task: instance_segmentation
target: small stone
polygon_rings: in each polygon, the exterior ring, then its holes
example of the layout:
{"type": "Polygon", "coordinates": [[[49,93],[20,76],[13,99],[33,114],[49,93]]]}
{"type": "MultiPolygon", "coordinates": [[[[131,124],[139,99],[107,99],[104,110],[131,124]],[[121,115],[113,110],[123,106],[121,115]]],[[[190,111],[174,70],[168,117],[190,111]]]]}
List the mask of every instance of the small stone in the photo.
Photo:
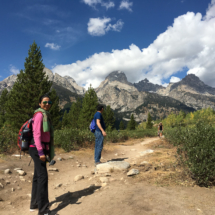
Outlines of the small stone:
{"type": "Polygon", "coordinates": [[[32,183],[30,182],[32,181],[28,180],[29,183],[32,183]]]}
{"type": "Polygon", "coordinates": [[[91,177],[87,180],[91,181],[93,178],[91,177]]]}
{"type": "Polygon", "coordinates": [[[14,181],[14,183],[17,183],[17,181],[14,181]]]}
{"type": "Polygon", "coordinates": [[[112,182],[117,180],[114,178],[110,178],[109,181],[112,182]]]}
{"type": "Polygon", "coordinates": [[[0,187],[3,188],[4,188],[3,184],[0,183],[0,187]]]}
{"type": "Polygon", "coordinates": [[[123,181],[125,179],[123,177],[119,180],[123,181]]]}
{"type": "Polygon", "coordinates": [[[131,151],[136,151],[136,149],[131,149],[131,151]]]}
{"type": "Polygon", "coordinates": [[[109,179],[105,177],[100,177],[101,184],[102,183],[108,183],[109,181],[109,179]]]}
{"type": "Polygon", "coordinates": [[[72,156],[70,156],[69,159],[74,159],[74,157],[72,156]]]}
{"type": "Polygon", "coordinates": [[[118,156],[118,153],[116,153],[115,156],[118,156]]]}
{"type": "Polygon", "coordinates": [[[54,171],[58,172],[58,169],[56,168],[49,168],[48,171],[54,171]]]}
{"type": "Polygon", "coordinates": [[[93,176],[95,173],[95,171],[92,170],[91,173],[93,176]]]}
{"type": "Polygon", "coordinates": [[[56,160],[61,161],[62,161],[62,158],[60,157],[56,160]]]}
{"type": "Polygon", "coordinates": [[[84,177],[83,175],[77,175],[74,179],[75,183],[76,182],[80,180],[85,178],[84,177]]]}
{"type": "Polygon", "coordinates": [[[81,167],[81,164],[78,164],[77,167],[81,167]]]}
{"type": "Polygon", "coordinates": [[[11,170],[9,169],[7,169],[3,172],[6,174],[10,174],[11,172],[11,170]]]}
{"type": "Polygon", "coordinates": [[[27,194],[27,196],[31,198],[31,194],[27,194]]]}
{"type": "Polygon", "coordinates": [[[8,205],[12,205],[12,201],[11,203],[9,200],[8,205]]]}
{"type": "Polygon", "coordinates": [[[18,174],[21,176],[27,175],[26,174],[26,172],[22,170],[17,170],[18,174]]]}
{"type": "Polygon", "coordinates": [[[11,189],[13,193],[15,190],[13,187],[12,189],[11,189]]]}
{"type": "Polygon", "coordinates": [[[93,189],[91,188],[95,188],[95,184],[91,184],[88,188],[93,189]]]}
{"type": "Polygon", "coordinates": [[[4,183],[9,184],[10,184],[10,181],[7,181],[4,183]]]}
{"type": "Polygon", "coordinates": [[[17,190],[21,190],[23,188],[19,187],[18,186],[17,190]]]}
{"type": "Polygon", "coordinates": [[[121,153],[121,155],[125,155],[125,153],[121,153]]]}
{"type": "Polygon", "coordinates": [[[16,168],[13,170],[17,171],[18,170],[22,170],[22,168],[16,168]]]}
{"type": "Polygon", "coordinates": [[[54,187],[57,188],[62,186],[62,183],[58,184],[54,187]]]}
{"type": "Polygon", "coordinates": [[[140,166],[145,166],[146,164],[150,164],[146,161],[144,161],[140,163],[140,166]]]}
{"type": "Polygon", "coordinates": [[[131,169],[127,174],[127,176],[131,176],[139,174],[139,170],[135,169],[131,169]]]}
{"type": "Polygon", "coordinates": [[[102,183],[102,187],[108,186],[107,185],[107,183],[102,183]]]}
{"type": "Polygon", "coordinates": [[[105,175],[106,177],[110,177],[112,175],[110,173],[106,173],[105,175]]]}

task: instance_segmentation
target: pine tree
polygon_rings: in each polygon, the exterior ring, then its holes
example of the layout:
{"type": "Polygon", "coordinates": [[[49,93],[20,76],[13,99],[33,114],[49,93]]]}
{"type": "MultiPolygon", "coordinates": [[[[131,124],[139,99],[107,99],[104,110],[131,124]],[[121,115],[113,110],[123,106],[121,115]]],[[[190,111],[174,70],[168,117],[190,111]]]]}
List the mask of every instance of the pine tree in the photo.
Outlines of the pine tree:
{"type": "Polygon", "coordinates": [[[135,130],[136,123],[134,117],[134,115],[132,114],[129,122],[127,127],[129,131],[130,130],[135,130]]]}
{"type": "Polygon", "coordinates": [[[52,102],[52,105],[49,111],[51,115],[52,121],[52,123],[55,129],[60,129],[61,125],[60,124],[60,116],[61,118],[60,112],[59,101],[59,97],[57,95],[56,90],[52,88],[51,92],[49,94],[50,98],[52,102]]]}
{"type": "Polygon", "coordinates": [[[104,109],[102,116],[103,114],[103,116],[106,128],[110,127],[111,130],[113,130],[115,122],[115,120],[114,113],[111,109],[109,104],[106,108],[107,109],[104,109]]]}
{"type": "Polygon", "coordinates": [[[3,126],[6,120],[5,113],[6,115],[5,105],[8,99],[8,90],[6,89],[5,88],[2,92],[1,96],[0,97],[0,128],[3,126]]]}
{"type": "Polygon", "coordinates": [[[90,128],[89,127],[90,123],[92,120],[97,110],[98,100],[95,90],[90,86],[90,87],[87,92],[86,92],[83,100],[82,107],[79,117],[78,124],[79,128],[84,129],[90,128]]]}
{"type": "Polygon", "coordinates": [[[146,124],[146,129],[152,129],[153,125],[152,120],[150,113],[149,111],[146,124]]]}
{"type": "Polygon", "coordinates": [[[82,99],[78,98],[77,102],[73,103],[68,114],[69,127],[74,128],[72,129],[77,129],[79,124],[78,121],[81,110],[82,105],[81,100],[82,99]]]}
{"type": "Polygon", "coordinates": [[[123,121],[120,121],[119,128],[120,130],[124,130],[125,129],[125,125],[124,125],[123,121]]]}
{"type": "Polygon", "coordinates": [[[69,127],[69,123],[67,110],[66,112],[65,110],[62,120],[62,128],[64,128],[69,127]]]}
{"type": "Polygon", "coordinates": [[[46,75],[44,71],[43,73],[44,66],[40,49],[34,41],[28,52],[28,57],[26,57],[24,65],[25,69],[20,71],[21,72],[17,75],[17,79],[10,93],[9,94],[8,101],[6,104],[6,116],[9,123],[11,125],[16,129],[19,129],[23,123],[27,120],[32,117],[35,109],[38,105],[39,97],[49,92],[52,84],[52,82],[48,81],[48,77],[46,75]]]}

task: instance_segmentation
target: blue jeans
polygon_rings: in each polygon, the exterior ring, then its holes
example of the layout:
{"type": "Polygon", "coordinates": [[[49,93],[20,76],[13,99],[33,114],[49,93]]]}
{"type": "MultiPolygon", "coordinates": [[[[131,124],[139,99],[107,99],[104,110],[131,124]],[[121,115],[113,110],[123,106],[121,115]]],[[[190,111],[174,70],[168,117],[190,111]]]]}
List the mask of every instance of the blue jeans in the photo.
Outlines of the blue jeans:
{"type": "Polygon", "coordinates": [[[94,158],[96,163],[99,162],[100,162],[102,149],[103,149],[103,142],[104,138],[102,134],[102,132],[96,130],[94,134],[95,136],[95,151],[94,158]]]}

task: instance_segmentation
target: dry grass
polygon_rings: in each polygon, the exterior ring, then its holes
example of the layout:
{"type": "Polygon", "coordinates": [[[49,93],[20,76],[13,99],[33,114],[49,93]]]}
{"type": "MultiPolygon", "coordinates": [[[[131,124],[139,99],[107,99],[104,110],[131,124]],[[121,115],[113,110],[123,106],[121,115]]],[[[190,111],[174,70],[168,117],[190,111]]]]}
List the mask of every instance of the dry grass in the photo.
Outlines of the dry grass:
{"type": "Polygon", "coordinates": [[[154,142],[150,144],[150,149],[151,149],[155,150],[155,152],[144,157],[144,160],[149,162],[152,166],[150,170],[146,172],[140,171],[141,173],[136,177],[137,181],[146,181],[150,183],[150,184],[154,184],[158,186],[173,186],[177,185],[186,186],[193,186],[196,184],[195,183],[182,167],[178,164],[176,157],[176,147],[175,147],[164,140],[160,140],[158,141],[154,141],[154,142]]]}

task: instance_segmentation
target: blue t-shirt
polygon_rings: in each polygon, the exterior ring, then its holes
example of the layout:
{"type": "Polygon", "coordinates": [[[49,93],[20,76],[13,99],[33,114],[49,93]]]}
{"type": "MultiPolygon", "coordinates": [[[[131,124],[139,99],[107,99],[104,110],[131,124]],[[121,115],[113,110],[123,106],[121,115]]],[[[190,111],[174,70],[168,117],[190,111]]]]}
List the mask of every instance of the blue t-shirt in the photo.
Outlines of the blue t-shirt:
{"type": "Polygon", "coordinates": [[[96,112],[94,116],[94,118],[96,125],[96,129],[94,130],[98,131],[102,131],[98,128],[96,121],[98,120],[96,119],[100,119],[100,122],[103,129],[105,130],[105,125],[104,120],[101,113],[100,112],[96,112]]]}

